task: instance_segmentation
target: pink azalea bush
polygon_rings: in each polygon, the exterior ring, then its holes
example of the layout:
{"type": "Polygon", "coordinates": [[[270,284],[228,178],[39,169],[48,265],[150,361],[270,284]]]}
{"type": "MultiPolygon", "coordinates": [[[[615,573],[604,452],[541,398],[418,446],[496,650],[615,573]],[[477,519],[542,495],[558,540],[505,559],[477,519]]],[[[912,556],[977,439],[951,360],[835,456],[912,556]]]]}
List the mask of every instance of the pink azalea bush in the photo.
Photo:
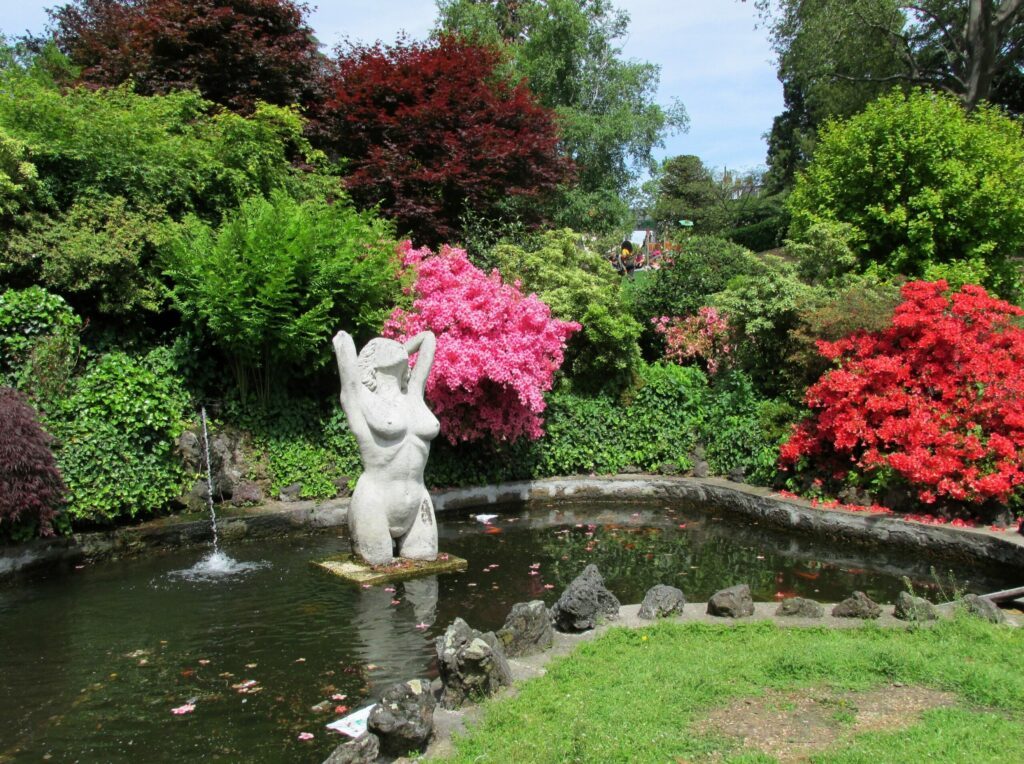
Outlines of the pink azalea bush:
{"type": "Polygon", "coordinates": [[[440,422],[442,432],[450,442],[473,441],[489,436],[501,441],[512,441],[524,436],[535,440],[543,434],[544,393],[551,388],[555,372],[560,368],[567,339],[582,327],[577,323],[552,319],[549,307],[534,294],[523,296],[517,283],[505,284],[496,270],[487,275],[470,263],[464,250],[443,246],[435,256],[428,248],[414,249],[408,240],[399,247],[406,268],[416,269],[413,310],[396,309],[385,324],[384,335],[402,341],[428,329],[437,335],[437,351],[425,394],[440,422]]]}
{"type": "Polygon", "coordinates": [[[700,307],[696,315],[681,317],[660,316],[651,319],[655,332],[663,336],[665,340],[665,359],[681,365],[692,363],[700,363],[710,375],[716,374],[723,360],[731,353],[733,348],[729,341],[730,329],[726,316],[710,306],[700,307]]]}

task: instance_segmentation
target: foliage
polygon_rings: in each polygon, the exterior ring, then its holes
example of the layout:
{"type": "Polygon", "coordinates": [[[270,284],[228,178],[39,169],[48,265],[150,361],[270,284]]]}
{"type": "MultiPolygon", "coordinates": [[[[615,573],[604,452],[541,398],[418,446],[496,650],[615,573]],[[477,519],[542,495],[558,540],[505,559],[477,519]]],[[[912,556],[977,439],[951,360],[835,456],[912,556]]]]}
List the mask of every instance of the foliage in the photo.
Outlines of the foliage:
{"type": "Polygon", "coordinates": [[[176,440],[184,430],[189,404],[183,381],[175,376],[168,352],[158,348],[139,360],[118,351],[103,355],[93,362],[77,383],[71,395],[48,418],[47,425],[60,443],[57,459],[69,490],[67,512],[73,520],[107,523],[122,517],[136,517],[162,508],[181,493],[185,476],[176,450],[176,440]]]}
{"type": "Polygon", "coordinates": [[[783,85],[785,111],[775,119],[769,138],[769,186],[775,190],[792,186],[796,173],[813,153],[816,130],[830,118],[848,118],[897,83],[902,87],[921,86],[955,95],[970,109],[986,99],[1019,114],[1023,109],[1020,41],[1024,35],[1020,3],[997,0],[933,0],[911,3],[883,0],[758,0],[778,61],[778,76],[783,85]]]}
{"type": "Polygon", "coordinates": [[[129,81],[141,95],[165,94],[177,90],[198,89],[204,98],[242,113],[251,113],[259,100],[285,107],[308,100],[322,66],[312,29],[306,24],[307,6],[287,0],[74,0],[51,11],[57,42],[81,71],[80,81],[91,86],[113,87],[129,81]]]}
{"type": "Polygon", "coordinates": [[[363,337],[379,326],[397,296],[399,286],[395,277],[394,244],[389,227],[371,213],[358,213],[342,199],[330,203],[316,199],[300,202],[277,190],[268,200],[257,196],[246,202],[216,230],[191,217],[175,233],[167,249],[167,270],[174,282],[174,303],[189,322],[205,331],[230,360],[238,387],[244,397],[252,383],[259,397],[266,401],[273,386],[303,366],[317,368],[329,359],[329,337],[341,326],[363,337]]]}
{"type": "Polygon", "coordinates": [[[1008,298],[1019,290],[1016,269],[1010,262],[1024,247],[1024,141],[1018,124],[990,108],[982,107],[967,115],[952,98],[916,91],[907,96],[895,93],[875,101],[860,115],[825,128],[813,160],[788,199],[793,215],[791,235],[801,241],[814,225],[823,221],[849,224],[862,269],[873,262],[889,273],[920,277],[930,264],[983,260],[990,274],[985,284],[1008,298]]]}
{"type": "MultiPolygon", "coordinates": [[[[328,146],[348,159],[346,184],[354,199],[363,206],[380,205],[381,212],[396,220],[399,230],[411,232],[417,243],[436,245],[457,235],[459,219],[467,213],[491,217],[500,212],[509,199],[541,199],[567,177],[568,165],[557,151],[559,137],[553,113],[537,104],[524,84],[511,84],[495,75],[501,59],[498,51],[445,36],[432,43],[355,46],[341,52],[331,82],[331,94],[326,104],[324,127],[328,146]]],[[[521,214],[536,214],[537,206],[519,206],[521,214]]]]}
{"type": "Polygon", "coordinates": [[[827,290],[800,310],[796,326],[789,333],[789,352],[779,371],[779,375],[785,384],[784,394],[794,402],[800,401],[806,389],[820,378],[832,364],[816,349],[819,341],[835,342],[858,331],[879,332],[890,326],[895,308],[901,301],[899,286],[890,283],[880,282],[870,277],[849,279],[840,286],[827,290]]]}
{"type": "Polygon", "coordinates": [[[11,289],[0,292],[0,383],[13,384],[18,379],[23,368],[30,360],[34,349],[45,339],[54,335],[74,337],[82,330],[82,320],[73,312],[64,299],[37,286],[33,286],[22,290],[11,289]]]}
{"type": "Polygon", "coordinates": [[[64,503],[65,487],[50,447],[52,439],[42,428],[33,409],[24,396],[13,388],[0,386],[0,474],[3,478],[0,482],[0,539],[23,539],[37,534],[41,536],[53,535],[53,524],[64,503]]]}
{"type": "Polygon", "coordinates": [[[557,225],[588,231],[616,230],[628,224],[629,212],[622,202],[641,173],[654,168],[653,152],[668,130],[685,129],[688,119],[681,103],[664,109],[654,101],[659,79],[658,67],[649,63],[623,59],[620,42],[628,35],[629,15],[606,0],[532,0],[511,3],[507,0],[438,0],[439,27],[443,32],[459,34],[484,44],[499,46],[507,57],[510,81],[527,81],[543,106],[556,110],[562,130],[562,147],[578,168],[578,186],[566,188],[553,211],[557,225]]]}
{"type": "Polygon", "coordinates": [[[156,249],[162,238],[163,213],[161,209],[135,211],[124,198],[85,194],[77,198],[67,213],[55,216],[37,215],[30,219],[24,230],[11,236],[7,249],[8,261],[0,266],[0,275],[13,281],[38,283],[67,299],[80,315],[87,317],[102,315],[126,318],[145,312],[158,312],[164,303],[164,289],[154,262],[156,249]]]}
{"type": "Polygon", "coordinates": [[[480,723],[457,741],[453,762],[526,761],[544,764],[567,761],[665,761],[709,759],[738,762],[771,761],[771,757],[743,746],[740,740],[709,732],[695,732],[711,711],[744,701],[765,702],[830,690],[840,699],[846,692],[876,689],[883,693],[894,684],[931,687],[958,694],[958,705],[928,712],[924,719],[898,731],[872,732],[831,744],[812,758],[818,762],[935,761],[953,764],[968,750],[977,761],[1013,761],[1024,755],[1024,740],[1018,708],[1024,701],[1024,678],[1018,666],[1008,668],[1004,656],[1018,653],[1024,645],[1024,633],[1017,629],[995,626],[974,618],[962,618],[919,629],[792,629],[766,623],[726,625],[663,622],[643,629],[613,628],[595,640],[580,645],[566,658],[552,661],[545,676],[525,683],[516,696],[486,701],[480,723]]]}
{"type": "MultiPolygon", "coordinates": [[[[669,247],[671,262],[658,270],[638,273],[635,280],[627,285],[627,296],[634,317],[646,327],[654,317],[692,315],[708,303],[710,296],[724,289],[734,277],[763,270],[762,266],[750,251],[741,246],[717,237],[694,236],[669,247]]],[[[648,341],[648,348],[661,345],[652,341],[648,341]]]]}
{"type": "Polygon", "coordinates": [[[621,280],[605,257],[580,242],[579,234],[566,230],[547,232],[537,238],[533,246],[523,247],[506,244],[495,247],[492,256],[499,270],[507,280],[521,281],[523,290],[534,292],[546,303],[557,318],[578,323],[583,328],[569,340],[563,366],[577,387],[590,390],[601,389],[617,390],[630,383],[641,360],[637,342],[642,328],[629,314],[620,294],[621,280]]]}
{"type": "Polygon", "coordinates": [[[39,176],[40,194],[61,212],[83,194],[124,198],[137,212],[163,208],[174,220],[187,211],[215,219],[247,197],[296,184],[298,172],[291,165],[293,158],[318,163],[320,158],[302,138],[303,120],[293,109],[260,104],[249,118],[215,110],[195,92],[180,92],[160,97],[140,97],[125,87],[107,90],[76,88],[62,90],[33,76],[31,71],[13,64],[0,69],[0,86],[9,97],[0,100],[0,128],[25,145],[39,176]]]}
{"type": "Polygon", "coordinates": [[[853,98],[874,86],[898,82],[953,93],[971,110],[984,100],[996,102],[1019,88],[1022,54],[1019,46],[1024,36],[1024,7],[1016,0],[927,0],[923,2],[899,2],[895,0],[783,0],[773,14],[770,0],[759,0],[758,5],[771,22],[772,42],[780,58],[780,71],[800,83],[811,98],[819,88],[836,99],[836,82],[845,83],[853,98]]]}
{"type": "Polygon", "coordinates": [[[517,286],[504,283],[496,271],[486,275],[470,263],[464,251],[444,246],[436,256],[425,248],[415,251],[407,241],[403,248],[405,266],[416,270],[415,299],[411,310],[396,309],[385,325],[385,336],[403,340],[427,329],[437,336],[437,352],[425,392],[441,424],[441,431],[450,442],[473,441],[489,436],[499,441],[513,441],[524,436],[534,440],[542,434],[543,393],[551,388],[555,373],[562,364],[566,340],[580,328],[579,324],[552,318],[550,308],[535,295],[523,296],[517,286]]]}
{"type": "Polygon", "coordinates": [[[734,357],[736,363],[750,375],[763,393],[774,396],[784,391],[783,379],[778,373],[791,349],[791,332],[796,328],[801,312],[814,306],[824,297],[824,291],[805,284],[798,278],[792,265],[779,257],[765,256],[751,272],[737,276],[730,280],[725,289],[709,298],[710,303],[728,316],[733,331],[734,357]]]}
{"type": "Polygon", "coordinates": [[[698,309],[697,314],[683,317],[671,317],[664,316],[651,319],[655,332],[664,337],[666,347],[665,360],[682,365],[694,362],[710,375],[714,375],[733,349],[730,343],[730,330],[727,317],[709,305],[698,309]]]}
{"type": "Polygon", "coordinates": [[[896,309],[891,326],[880,332],[859,332],[836,342],[819,342],[820,352],[841,365],[827,373],[807,391],[806,400],[814,415],[796,428],[781,453],[784,465],[802,464],[837,479],[862,474],[881,484],[898,476],[915,488],[921,501],[933,504],[939,497],[972,504],[1009,501],[1024,481],[1020,450],[1024,443],[1024,331],[1013,323],[1024,310],[989,296],[981,287],[968,285],[949,295],[946,282],[912,282],[902,288],[903,302],[896,309]]]}
{"type": "Polygon", "coordinates": [[[27,147],[21,142],[8,135],[4,130],[0,129],[0,233],[9,229],[20,212],[27,207],[35,194],[38,181],[37,169],[28,158],[27,147]]]}

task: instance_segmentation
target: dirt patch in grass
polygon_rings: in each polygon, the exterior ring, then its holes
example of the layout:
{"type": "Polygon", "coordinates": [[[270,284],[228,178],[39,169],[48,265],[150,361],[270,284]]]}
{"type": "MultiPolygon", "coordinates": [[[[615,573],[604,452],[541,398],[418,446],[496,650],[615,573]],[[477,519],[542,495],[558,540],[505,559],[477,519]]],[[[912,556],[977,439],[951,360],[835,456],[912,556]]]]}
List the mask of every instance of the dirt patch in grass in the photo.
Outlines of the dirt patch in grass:
{"type": "Polygon", "coordinates": [[[956,695],[923,687],[892,685],[866,692],[842,692],[824,688],[811,688],[800,691],[769,692],[760,697],[737,699],[727,706],[716,710],[695,726],[697,732],[741,739],[745,748],[761,751],[783,762],[799,762],[863,732],[892,730],[910,726],[928,709],[956,705],[956,695]]]}

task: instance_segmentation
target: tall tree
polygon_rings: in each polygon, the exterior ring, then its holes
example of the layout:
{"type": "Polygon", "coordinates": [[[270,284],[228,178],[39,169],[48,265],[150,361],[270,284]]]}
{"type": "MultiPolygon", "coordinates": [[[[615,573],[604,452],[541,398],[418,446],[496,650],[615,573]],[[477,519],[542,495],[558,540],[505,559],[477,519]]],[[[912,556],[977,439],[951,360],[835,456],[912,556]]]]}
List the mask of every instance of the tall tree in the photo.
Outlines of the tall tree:
{"type": "Polygon", "coordinates": [[[642,173],[654,169],[653,149],[661,145],[666,130],[685,129],[688,120],[681,103],[664,109],[654,101],[660,73],[656,64],[622,59],[621,41],[628,33],[629,15],[606,0],[438,0],[439,15],[438,30],[462,35],[481,43],[501,47],[507,57],[507,73],[514,79],[524,78],[541,103],[557,112],[562,130],[562,148],[578,168],[578,186],[560,201],[560,223],[587,230],[617,227],[629,216],[624,199],[634,192],[634,185],[642,173]]]}
{"type": "MultiPolygon", "coordinates": [[[[463,216],[502,217],[519,198],[542,199],[568,178],[572,166],[558,153],[558,133],[553,112],[539,105],[524,85],[513,85],[494,74],[501,61],[499,51],[445,36],[435,42],[351,47],[340,52],[323,123],[333,151],[349,159],[347,185],[355,201],[365,206],[379,204],[382,211],[396,220],[400,231],[411,231],[417,243],[433,245],[455,239],[463,216]]],[[[536,204],[517,209],[523,217],[534,213],[536,204]]]]}
{"type": "Polygon", "coordinates": [[[59,45],[80,69],[82,82],[109,87],[132,79],[138,92],[147,95],[196,88],[208,99],[242,113],[253,112],[257,99],[281,106],[315,101],[326,59],[318,53],[318,44],[305,20],[309,7],[291,0],[77,0],[50,11],[59,45]]]}
{"type": "Polygon", "coordinates": [[[1021,113],[1024,106],[1024,0],[921,0],[912,3],[895,0],[756,0],[769,25],[772,42],[778,56],[779,78],[783,82],[786,111],[776,118],[769,140],[770,185],[791,185],[794,170],[804,163],[813,147],[814,131],[830,117],[847,117],[861,110],[867,103],[894,86],[925,86],[955,95],[969,110],[985,99],[1021,113]]]}

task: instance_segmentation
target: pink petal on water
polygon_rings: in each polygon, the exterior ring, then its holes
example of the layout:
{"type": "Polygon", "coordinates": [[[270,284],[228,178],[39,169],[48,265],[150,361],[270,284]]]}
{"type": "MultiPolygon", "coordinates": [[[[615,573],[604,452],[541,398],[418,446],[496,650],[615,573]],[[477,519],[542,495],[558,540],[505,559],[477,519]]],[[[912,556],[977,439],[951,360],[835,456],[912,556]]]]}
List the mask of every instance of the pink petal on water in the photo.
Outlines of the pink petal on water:
{"type": "Polygon", "coordinates": [[[370,584],[365,583],[360,586],[364,589],[368,589],[372,588],[372,585],[370,584]]]}
{"type": "Polygon", "coordinates": [[[306,741],[314,739],[314,734],[307,732],[302,732],[298,734],[298,740],[302,741],[306,741]]]}
{"type": "Polygon", "coordinates": [[[190,713],[195,710],[195,705],[191,703],[187,703],[178,707],[171,709],[171,713],[175,715],[182,715],[190,713]]]}
{"type": "Polygon", "coordinates": [[[551,589],[555,588],[553,584],[544,584],[544,588],[547,589],[551,589]]]}
{"type": "Polygon", "coordinates": [[[398,605],[402,602],[401,601],[397,599],[393,599],[392,601],[391,599],[391,605],[398,605]]]}
{"type": "Polygon", "coordinates": [[[331,696],[331,700],[339,701],[347,699],[347,695],[345,694],[336,693],[331,696]]]}
{"type": "Polygon", "coordinates": [[[429,628],[429,624],[425,623],[426,622],[422,622],[415,625],[416,630],[417,629],[424,630],[428,628],[429,628]]]}
{"type": "Polygon", "coordinates": [[[396,591],[395,587],[391,586],[389,586],[384,588],[384,592],[392,593],[396,591]]]}

